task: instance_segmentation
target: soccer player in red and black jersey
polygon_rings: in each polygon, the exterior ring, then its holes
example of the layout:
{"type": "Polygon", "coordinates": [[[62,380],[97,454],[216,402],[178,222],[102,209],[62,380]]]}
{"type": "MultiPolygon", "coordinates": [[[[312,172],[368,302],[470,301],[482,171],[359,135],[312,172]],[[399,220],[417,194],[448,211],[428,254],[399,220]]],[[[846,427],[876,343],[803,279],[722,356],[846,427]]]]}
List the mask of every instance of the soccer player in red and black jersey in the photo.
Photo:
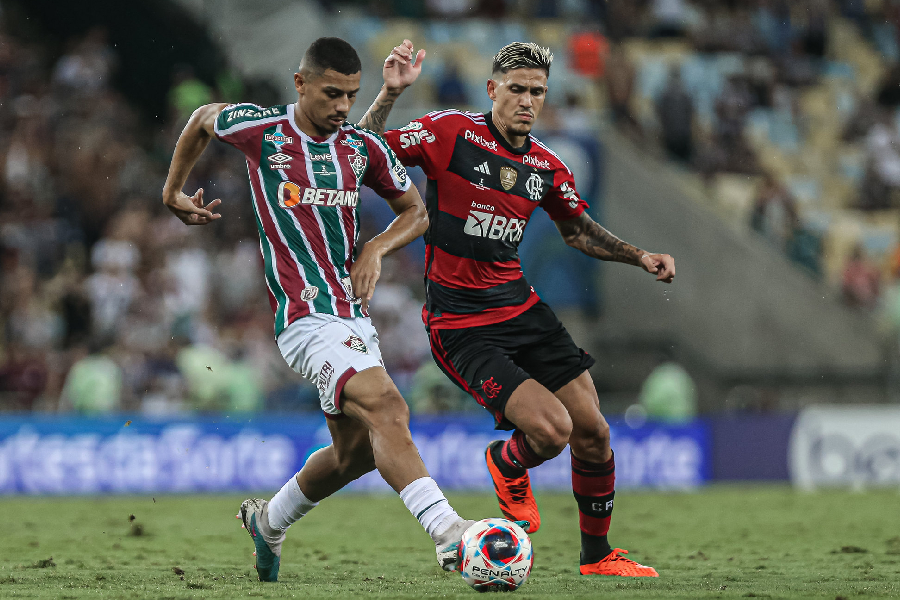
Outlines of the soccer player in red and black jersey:
{"type": "MultiPolygon", "coordinates": [[[[625,558],[626,551],[611,547],[607,539],[614,496],[615,467],[608,426],[600,411],[597,393],[587,369],[595,362],[576,344],[548,306],[542,302],[523,276],[517,252],[527,222],[538,205],[550,215],[567,244],[595,258],[638,266],[665,283],[671,283],[676,272],[672,256],[647,252],[621,240],[592,220],[577,192],[572,172],[552,150],[530,133],[545,100],[552,53],[533,43],[513,42],[496,54],[486,90],[494,105],[486,115],[450,110],[433,112],[383,136],[404,165],[422,167],[428,177],[426,201],[430,222],[426,235],[426,303],[422,312],[436,363],[455,382],[495,416],[497,429],[514,430],[508,441],[495,441],[486,448],[486,459],[503,513],[510,519],[530,521],[529,533],[538,530],[540,519],[527,471],[560,454],[568,444],[571,452],[573,490],[580,512],[581,541],[580,572],[585,575],[658,576],[656,570],[625,558]]],[[[413,60],[413,44],[405,39],[384,62],[385,85],[359,125],[380,133],[395,99],[418,77],[425,54],[421,49],[413,60]]]]}

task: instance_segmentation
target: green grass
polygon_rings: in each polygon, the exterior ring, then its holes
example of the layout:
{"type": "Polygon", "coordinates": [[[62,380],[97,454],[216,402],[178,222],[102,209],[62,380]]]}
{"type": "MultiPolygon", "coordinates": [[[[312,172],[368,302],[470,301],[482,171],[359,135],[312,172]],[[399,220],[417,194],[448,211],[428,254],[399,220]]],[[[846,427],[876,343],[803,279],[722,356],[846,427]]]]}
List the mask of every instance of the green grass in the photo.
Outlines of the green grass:
{"type": "MultiPolygon", "coordinates": [[[[436,566],[432,543],[396,497],[341,495],[326,501],[290,531],[284,547],[280,583],[264,585],[256,581],[250,539],[234,518],[242,496],[87,498],[9,498],[0,500],[3,522],[0,540],[0,598],[347,598],[365,595],[386,598],[475,598],[457,574],[445,574],[436,566]]],[[[844,599],[900,597],[900,494],[893,492],[801,494],[784,487],[711,487],[699,493],[620,492],[614,515],[610,541],[631,551],[630,557],[659,569],[660,579],[627,579],[584,577],[577,574],[578,544],[577,510],[570,495],[538,494],[544,525],[534,537],[535,565],[531,580],[512,597],[545,598],[803,598],[844,599]]],[[[475,518],[499,514],[493,497],[484,495],[451,495],[451,501],[461,514],[475,518]]]]}

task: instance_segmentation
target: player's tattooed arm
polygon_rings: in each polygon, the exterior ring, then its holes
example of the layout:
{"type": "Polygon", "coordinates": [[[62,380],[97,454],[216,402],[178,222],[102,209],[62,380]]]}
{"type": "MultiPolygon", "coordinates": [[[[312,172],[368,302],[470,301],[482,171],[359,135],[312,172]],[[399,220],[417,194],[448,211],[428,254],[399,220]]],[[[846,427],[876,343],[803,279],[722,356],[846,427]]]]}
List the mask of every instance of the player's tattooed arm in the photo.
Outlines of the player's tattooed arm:
{"type": "Polygon", "coordinates": [[[573,219],[556,222],[557,227],[568,245],[581,251],[587,255],[601,260],[619,262],[639,266],[648,272],[657,275],[657,280],[670,284],[675,275],[674,259],[667,254],[651,254],[623,241],[594,221],[585,211],[580,216],[573,219]]]}
{"type": "Polygon", "coordinates": [[[404,90],[416,80],[421,72],[423,60],[426,54],[426,50],[420,50],[415,55],[415,64],[413,58],[414,47],[410,40],[404,40],[401,44],[393,48],[390,55],[385,59],[383,70],[384,84],[374,102],[357,125],[379,134],[384,134],[386,121],[394,103],[404,90]]]}
{"type": "Polygon", "coordinates": [[[640,258],[645,252],[630,244],[623,241],[594,221],[587,213],[583,212],[580,216],[573,219],[555,222],[565,242],[569,245],[592,257],[607,261],[621,262],[637,266],[640,264],[640,258]]]}
{"type": "Polygon", "coordinates": [[[358,126],[372,131],[380,135],[384,133],[386,121],[395,101],[401,94],[403,90],[390,89],[383,87],[377,96],[375,101],[357,124],[358,126]]]}

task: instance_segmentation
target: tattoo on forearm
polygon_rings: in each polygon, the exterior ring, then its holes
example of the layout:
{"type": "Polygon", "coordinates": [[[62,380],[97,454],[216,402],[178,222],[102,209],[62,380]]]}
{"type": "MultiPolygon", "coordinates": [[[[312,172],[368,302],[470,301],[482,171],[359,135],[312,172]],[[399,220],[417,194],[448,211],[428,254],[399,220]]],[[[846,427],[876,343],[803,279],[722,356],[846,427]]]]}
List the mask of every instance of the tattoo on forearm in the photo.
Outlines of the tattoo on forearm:
{"type": "Polygon", "coordinates": [[[639,266],[642,251],[636,247],[621,240],[593,220],[587,219],[578,222],[578,226],[570,232],[567,238],[568,243],[588,255],[602,260],[620,262],[639,266]]]}
{"type": "Polygon", "coordinates": [[[358,123],[358,126],[372,131],[383,135],[387,118],[397,97],[401,94],[397,92],[387,91],[385,98],[376,100],[358,123]]]}

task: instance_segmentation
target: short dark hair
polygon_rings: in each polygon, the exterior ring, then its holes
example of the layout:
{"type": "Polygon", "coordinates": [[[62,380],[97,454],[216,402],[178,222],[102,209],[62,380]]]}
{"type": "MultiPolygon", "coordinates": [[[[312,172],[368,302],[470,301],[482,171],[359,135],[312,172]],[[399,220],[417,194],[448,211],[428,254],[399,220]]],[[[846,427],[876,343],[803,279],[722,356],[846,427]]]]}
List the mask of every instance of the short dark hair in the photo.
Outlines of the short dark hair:
{"type": "Polygon", "coordinates": [[[492,74],[501,73],[506,74],[509,70],[523,68],[536,68],[543,69],[548,77],[553,56],[549,49],[532,42],[513,42],[503,47],[493,58],[492,74]]]}
{"type": "Polygon", "coordinates": [[[330,69],[345,75],[352,75],[361,72],[361,62],[356,50],[347,42],[337,37],[321,37],[314,41],[305,52],[300,68],[313,76],[317,76],[330,69]]]}

